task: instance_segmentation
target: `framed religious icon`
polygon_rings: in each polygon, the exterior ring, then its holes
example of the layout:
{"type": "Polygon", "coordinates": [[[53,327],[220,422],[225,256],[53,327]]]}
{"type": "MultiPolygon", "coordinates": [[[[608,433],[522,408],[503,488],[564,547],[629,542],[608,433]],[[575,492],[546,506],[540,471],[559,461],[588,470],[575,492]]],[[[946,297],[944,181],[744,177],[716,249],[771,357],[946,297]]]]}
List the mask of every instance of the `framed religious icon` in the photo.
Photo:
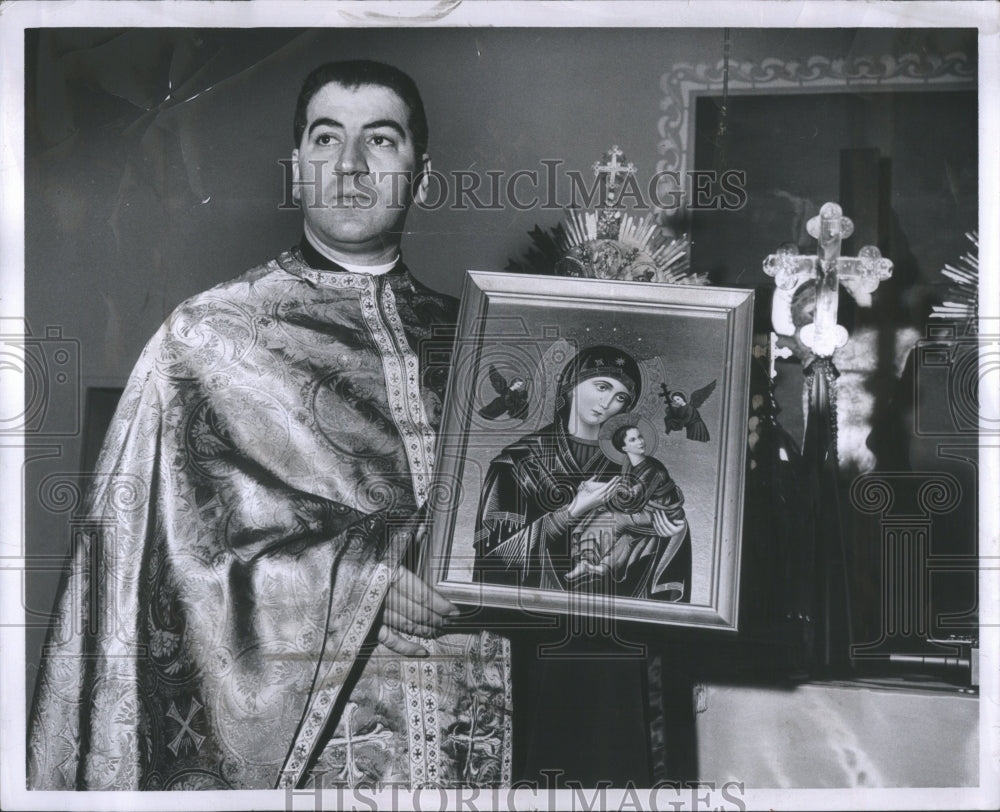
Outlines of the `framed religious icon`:
{"type": "Polygon", "coordinates": [[[442,592],[457,603],[534,612],[571,613],[694,627],[736,630],[753,298],[752,290],[546,276],[469,272],[465,286],[431,499],[429,574],[442,592]]]}

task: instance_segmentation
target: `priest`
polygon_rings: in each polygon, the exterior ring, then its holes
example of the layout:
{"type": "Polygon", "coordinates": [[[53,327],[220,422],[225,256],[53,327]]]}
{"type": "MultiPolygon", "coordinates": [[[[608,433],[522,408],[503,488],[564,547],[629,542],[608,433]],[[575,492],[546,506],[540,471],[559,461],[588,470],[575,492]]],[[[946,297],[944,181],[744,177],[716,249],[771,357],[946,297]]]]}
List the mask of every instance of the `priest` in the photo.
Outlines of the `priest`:
{"type": "Polygon", "coordinates": [[[494,634],[446,635],[445,623],[458,610],[415,573],[456,312],[454,301],[417,282],[398,253],[407,210],[426,190],[428,129],[418,89],[407,75],[385,64],[355,61],[324,64],[305,79],[294,116],[293,190],[304,216],[304,237],[293,249],[180,305],[146,346],[128,383],[105,440],[87,504],[90,533],[69,564],[42,665],[29,728],[29,787],[36,789],[245,789],[301,786],[320,770],[324,785],[502,785],[510,783],[510,679],[508,643],[494,634]]]}

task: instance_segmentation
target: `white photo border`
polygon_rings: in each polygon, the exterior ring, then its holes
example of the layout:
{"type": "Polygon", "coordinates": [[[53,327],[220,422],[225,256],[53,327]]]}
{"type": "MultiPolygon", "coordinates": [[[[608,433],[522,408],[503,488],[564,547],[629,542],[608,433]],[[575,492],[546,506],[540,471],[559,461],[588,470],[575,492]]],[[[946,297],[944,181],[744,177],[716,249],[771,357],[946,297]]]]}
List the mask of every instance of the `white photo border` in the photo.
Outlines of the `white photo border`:
{"type": "MultiPolygon", "coordinates": [[[[158,2],[82,0],[69,2],[6,2],[0,14],[0,316],[24,318],[24,31],[34,27],[439,27],[460,26],[558,27],[738,27],[865,28],[972,27],[978,29],[980,266],[989,270],[980,279],[980,336],[989,337],[988,351],[995,354],[1000,327],[1000,155],[994,147],[1000,142],[1000,20],[997,4],[974,2],[855,2],[828,0],[793,2],[492,2],[488,3],[420,2],[270,2],[246,3],[158,2]]],[[[25,787],[25,616],[20,594],[25,563],[22,478],[25,445],[9,436],[0,445],[0,644],[5,663],[0,684],[0,806],[6,809],[144,809],[211,808],[220,810],[337,808],[356,802],[366,808],[433,809],[457,806],[472,809],[579,807],[581,796],[567,790],[543,792],[526,788],[463,795],[430,789],[415,793],[386,791],[359,797],[329,789],[319,797],[292,798],[280,791],[133,792],[26,792],[25,787]]],[[[998,705],[1000,602],[1000,445],[993,420],[1000,410],[995,368],[988,368],[980,379],[981,426],[979,484],[981,652],[980,786],[971,788],[802,790],[749,788],[739,797],[743,808],[880,809],[990,809],[1000,805],[1000,746],[998,705]]],[[[653,798],[657,808],[708,808],[695,798],[719,799],[703,788],[699,795],[664,789],[653,795],[611,788],[602,797],[608,808],[639,808],[653,798]]],[[[11,414],[24,404],[24,383],[4,377],[2,399],[11,414]]]]}

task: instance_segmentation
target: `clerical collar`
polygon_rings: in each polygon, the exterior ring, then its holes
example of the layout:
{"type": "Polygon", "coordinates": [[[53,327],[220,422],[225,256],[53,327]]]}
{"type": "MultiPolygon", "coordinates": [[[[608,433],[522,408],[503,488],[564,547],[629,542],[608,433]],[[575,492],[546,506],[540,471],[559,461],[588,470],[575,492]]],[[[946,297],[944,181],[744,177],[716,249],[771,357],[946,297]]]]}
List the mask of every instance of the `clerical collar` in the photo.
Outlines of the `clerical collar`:
{"type": "Polygon", "coordinates": [[[304,234],[300,242],[299,247],[303,260],[312,268],[325,271],[346,272],[373,275],[382,275],[390,271],[398,265],[400,259],[399,254],[389,263],[374,266],[349,264],[333,260],[319,249],[309,238],[308,234],[304,234]]]}

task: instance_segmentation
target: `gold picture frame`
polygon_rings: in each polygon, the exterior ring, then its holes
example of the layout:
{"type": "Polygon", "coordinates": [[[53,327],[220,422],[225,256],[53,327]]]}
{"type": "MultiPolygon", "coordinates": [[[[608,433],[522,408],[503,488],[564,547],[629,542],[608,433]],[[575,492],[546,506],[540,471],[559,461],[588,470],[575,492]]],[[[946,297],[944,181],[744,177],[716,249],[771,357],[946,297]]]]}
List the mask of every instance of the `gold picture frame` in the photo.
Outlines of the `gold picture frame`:
{"type": "Polygon", "coordinates": [[[751,290],[469,271],[465,284],[430,505],[430,544],[424,572],[449,599],[466,606],[526,613],[557,613],[736,631],[753,299],[751,290]],[[585,516],[564,520],[575,493],[587,479],[615,495],[641,471],[663,469],[680,491],[688,541],[626,522],[620,517],[665,508],[667,497],[641,504],[617,504],[612,496],[585,516]],[[632,387],[619,398],[628,403],[615,414],[599,405],[593,410],[588,463],[577,467],[571,443],[582,418],[569,416],[579,389],[567,388],[592,379],[627,382],[632,387]],[[643,435],[647,456],[631,458],[611,443],[614,430],[631,424],[643,435]],[[686,582],[681,561],[687,553],[691,558],[686,582]]]}

